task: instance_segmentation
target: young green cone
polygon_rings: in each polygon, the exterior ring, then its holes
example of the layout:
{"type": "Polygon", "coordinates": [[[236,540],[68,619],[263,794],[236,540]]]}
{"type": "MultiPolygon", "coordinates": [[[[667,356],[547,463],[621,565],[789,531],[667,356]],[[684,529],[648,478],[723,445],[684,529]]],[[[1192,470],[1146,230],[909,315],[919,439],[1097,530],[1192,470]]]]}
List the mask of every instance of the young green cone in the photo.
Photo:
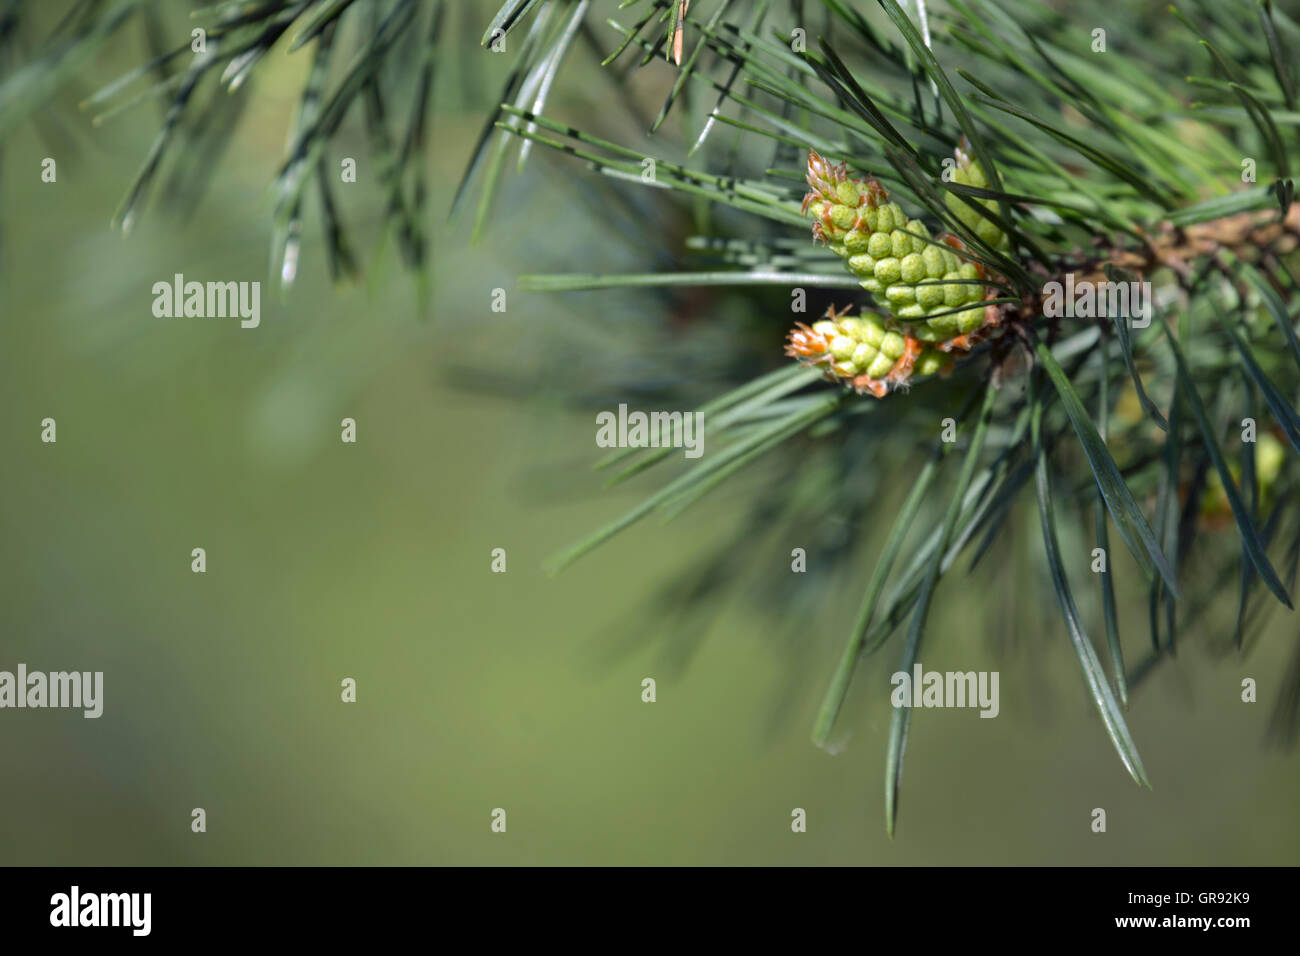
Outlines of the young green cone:
{"type": "Polygon", "coordinates": [[[870,393],[881,398],[891,390],[906,385],[913,375],[930,375],[946,369],[950,360],[942,352],[923,344],[915,336],[888,328],[885,323],[868,313],[853,317],[836,314],[832,308],[826,318],[809,327],[800,323],[789,334],[786,353],[811,365],[823,365],[828,379],[850,385],[860,394],[870,393]]]}
{"type": "MultiPolygon", "coordinates": [[[[947,234],[933,241],[923,224],[907,217],[897,204],[889,201],[885,187],[875,178],[849,179],[846,163],[832,164],[810,149],[807,178],[811,191],[804,198],[803,211],[814,219],[813,237],[826,242],[884,307],[921,342],[946,343],[949,348],[965,348],[970,342],[965,338],[996,319],[996,311],[982,305],[987,289],[977,281],[985,278],[976,264],[962,260],[956,253],[964,248],[960,240],[947,234]]],[[[972,185],[987,182],[977,164],[959,150],[957,178],[972,185]]],[[[978,213],[956,199],[963,212],[979,220],[978,213]]]]}
{"type": "MultiPolygon", "coordinates": [[[[1004,252],[1011,250],[1009,238],[996,223],[982,216],[962,198],[953,192],[945,192],[945,203],[958,220],[991,247],[1004,252]]],[[[973,158],[968,141],[964,135],[955,153],[955,165],[953,181],[962,185],[988,190],[989,184],[987,176],[981,165],[973,158]]],[[[991,211],[997,202],[991,199],[974,199],[976,203],[991,211]]]]}

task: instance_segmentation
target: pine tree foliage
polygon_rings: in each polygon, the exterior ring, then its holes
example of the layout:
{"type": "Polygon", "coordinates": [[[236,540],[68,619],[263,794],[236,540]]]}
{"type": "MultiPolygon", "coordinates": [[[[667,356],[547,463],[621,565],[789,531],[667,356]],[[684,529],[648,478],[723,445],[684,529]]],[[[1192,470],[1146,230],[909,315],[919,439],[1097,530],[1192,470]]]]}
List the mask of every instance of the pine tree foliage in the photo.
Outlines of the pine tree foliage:
{"type": "MultiPolygon", "coordinates": [[[[824,564],[849,569],[888,489],[907,489],[885,521],[849,632],[812,732],[826,746],[862,658],[884,651],[907,673],[920,658],[934,601],[963,587],[959,573],[1019,547],[1012,530],[1025,514],[1036,531],[1035,564],[1116,754],[1137,784],[1149,781],[1124,713],[1138,684],[1190,637],[1210,602],[1235,594],[1231,644],[1244,653],[1272,611],[1291,613],[1300,548],[1300,339],[1300,217],[1290,163],[1299,138],[1296,13],[1268,0],[1186,0],[1173,7],[1036,0],[623,0],[507,0],[490,22],[468,25],[460,5],[412,0],[277,0],[218,3],[194,12],[207,31],[207,53],[162,37],[159,5],[127,0],[75,0],[52,32],[34,37],[21,0],[0,0],[0,137],[31,119],[121,30],[141,29],[155,56],[84,100],[97,117],[156,97],[165,107],[159,134],[115,221],[126,230],[138,217],[167,157],[179,159],[171,175],[202,181],[263,60],[277,49],[312,58],[275,184],[274,268],[286,283],[296,274],[307,199],[314,197],[331,271],[342,277],[359,268],[322,167],[345,116],[361,116],[377,167],[386,224],[405,263],[427,288],[431,255],[423,163],[438,53],[473,29],[476,45],[510,58],[509,77],[475,142],[451,210],[473,239],[492,234],[509,177],[540,147],[584,168],[580,197],[612,221],[634,224],[655,272],[524,276],[534,291],[604,290],[605,301],[649,287],[671,307],[692,289],[722,289],[752,317],[743,337],[713,351],[735,360],[687,367],[710,396],[702,405],[710,454],[671,475],[668,449],[623,449],[599,463],[619,481],[665,475],[646,500],[554,558],[559,571],[646,516],[673,517],[766,466],[743,554],[822,528],[824,564]],[[599,61],[611,77],[608,114],[574,125],[547,113],[567,63],[582,55],[599,61]],[[944,319],[924,285],[977,287],[952,299],[980,333],[946,351],[947,324],[909,353],[906,308],[925,298],[926,317],[944,319]],[[860,228],[861,250],[839,249],[862,207],[826,176],[842,162],[844,182],[874,183],[899,213],[886,230],[860,228]],[[1067,297],[1066,290],[1149,282],[1154,306],[1143,322],[1067,297]],[[876,231],[938,264],[902,281],[867,246],[876,231]],[[1150,610],[1144,655],[1124,654],[1117,607],[1140,594],[1150,610]],[[669,89],[658,116],[642,118],[624,89],[647,70],[669,89]],[[669,205],[689,215],[694,233],[680,239],[651,214],[669,205]],[[792,289],[828,317],[791,313],[792,289]],[[838,233],[826,231],[836,201],[852,206],[838,233]],[[807,363],[841,348],[839,374],[807,363]],[[644,120],[644,136],[627,139],[628,122],[644,120]],[[1110,558],[1093,574],[1096,549],[1110,558]]],[[[668,598],[683,609],[701,606],[742,572],[739,541],[728,541],[687,569],[668,598]]],[[[886,744],[886,826],[894,830],[911,709],[896,708],[886,744]]],[[[1293,648],[1270,736],[1292,743],[1300,709],[1300,647],[1293,648]]],[[[808,620],[845,581],[811,574],[780,599],[808,620]]],[[[632,379],[624,390],[649,395],[653,385],[632,379]]]]}
{"type": "MultiPolygon", "coordinates": [[[[1300,37],[1296,22],[1268,3],[1196,4],[1169,12],[1153,45],[1146,23],[1109,5],[1061,10],[1035,2],[881,0],[871,16],[858,3],[695,4],[685,18],[685,56],[677,66],[664,61],[672,3],[624,3],[608,63],[640,54],[639,66],[679,74],[655,127],[690,92],[713,99],[704,120],[683,130],[688,149],[648,154],[505,101],[498,129],[583,159],[595,175],[636,181],[653,158],[653,185],[722,207],[691,245],[714,254],[710,269],[651,275],[551,275],[530,280],[551,290],[706,284],[842,289],[842,272],[823,248],[789,243],[810,203],[835,202],[822,156],[844,161],[863,184],[882,183],[909,219],[893,227],[929,242],[926,224],[945,233],[995,290],[1000,322],[942,382],[919,383],[878,403],[841,388],[809,385],[806,368],[777,369],[704,405],[713,454],[554,560],[561,569],[648,514],[675,515],[776,447],[798,440],[840,441],[869,415],[880,467],[896,468],[898,446],[923,442],[916,405],[954,416],[962,439],[946,443],[929,427],[931,447],[887,536],[814,729],[814,741],[827,744],[859,659],[892,645],[904,673],[918,662],[932,600],[959,559],[982,560],[1022,497],[1036,501],[1043,560],[1090,695],[1123,765],[1139,785],[1149,781],[1124,715],[1131,687],[1174,649],[1203,599],[1237,585],[1236,645],[1275,604],[1290,610],[1300,548],[1300,510],[1296,508],[1300,367],[1294,324],[1300,304],[1295,252],[1300,229],[1288,154],[1300,135],[1290,50],[1300,37]],[[1085,577],[1092,551],[1064,553],[1058,525],[1071,521],[1070,541],[1122,546],[1142,570],[1150,606],[1150,655],[1134,665],[1121,652],[1113,565],[1085,577]],[[1062,312],[1052,290],[1146,281],[1154,288],[1153,313],[1142,320],[1088,306],[1062,312]],[[1102,620],[1086,622],[1073,593],[1086,580],[1101,591],[1102,620]],[[974,158],[980,177],[954,175],[965,150],[974,158]],[[737,131],[729,146],[705,150],[725,127],[737,131]],[[1236,547],[1225,547],[1224,521],[1236,528],[1236,547]],[[1082,492],[1093,500],[1083,514],[1070,506],[1082,492]]],[[[866,368],[914,361],[886,336],[895,301],[866,265],[861,319],[836,317],[792,334],[790,353],[799,359],[843,345],[832,378],[861,385],[866,368]]],[[[910,714],[895,709],[886,758],[886,823],[893,833],[910,714]]],[[[1296,653],[1274,727],[1294,734],[1300,662],[1296,653]]],[[[628,477],[665,460],[664,451],[625,451],[607,461],[628,477]]],[[[861,227],[864,253],[874,228],[844,219],[832,237],[828,215],[816,210],[815,238],[842,244],[845,231],[861,227]]]]}
{"type": "Polygon", "coordinates": [[[230,141],[230,131],[239,120],[259,68],[275,50],[311,61],[286,138],[285,156],[273,183],[275,226],[271,266],[286,287],[297,277],[306,202],[317,203],[330,273],[337,280],[356,276],[360,264],[340,218],[333,185],[337,175],[326,163],[346,116],[362,118],[379,182],[385,222],[405,264],[418,279],[421,303],[427,300],[430,260],[426,205],[428,188],[422,159],[427,146],[437,44],[446,31],[446,4],[400,0],[391,4],[351,0],[244,0],[193,8],[188,22],[177,19],[174,5],[138,0],[76,0],[50,30],[40,4],[9,0],[0,9],[0,64],[7,68],[0,86],[0,137],[30,117],[49,136],[41,108],[67,86],[79,86],[80,74],[108,44],[122,43],[136,30],[151,58],[106,85],[83,95],[80,105],[98,124],[155,100],[163,106],[161,128],[112,221],[123,233],[130,233],[165,174],[164,197],[189,196],[190,209],[230,141]]]}

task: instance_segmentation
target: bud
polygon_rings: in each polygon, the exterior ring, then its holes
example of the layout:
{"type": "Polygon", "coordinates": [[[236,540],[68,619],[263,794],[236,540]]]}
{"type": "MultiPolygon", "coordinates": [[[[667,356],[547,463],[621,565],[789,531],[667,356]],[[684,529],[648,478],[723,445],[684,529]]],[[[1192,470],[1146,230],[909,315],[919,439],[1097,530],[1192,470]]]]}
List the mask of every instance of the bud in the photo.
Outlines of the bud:
{"type": "MultiPolygon", "coordinates": [[[[1259,488],[1261,508],[1266,508],[1274,499],[1275,486],[1287,456],[1286,447],[1273,433],[1260,432],[1255,451],[1255,478],[1259,488]]],[[[1211,470],[1208,475],[1200,506],[1200,516],[1205,524],[1212,528],[1230,525],[1232,518],[1232,512],[1224,486],[1217,470],[1211,470]]],[[[1241,481],[1241,467],[1236,461],[1230,461],[1227,466],[1234,484],[1240,489],[1241,481]]]]}

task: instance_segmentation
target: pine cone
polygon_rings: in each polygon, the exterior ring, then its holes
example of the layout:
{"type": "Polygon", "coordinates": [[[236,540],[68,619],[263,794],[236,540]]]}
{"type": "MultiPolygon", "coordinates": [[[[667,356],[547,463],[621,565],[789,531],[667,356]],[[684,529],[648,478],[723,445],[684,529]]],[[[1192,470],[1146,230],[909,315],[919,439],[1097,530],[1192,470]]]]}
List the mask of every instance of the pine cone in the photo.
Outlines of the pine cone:
{"type": "Polygon", "coordinates": [[[807,365],[824,365],[827,379],[851,385],[860,394],[870,393],[880,398],[893,389],[906,386],[914,374],[931,375],[946,369],[950,360],[941,352],[924,344],[908,331],[902,332],[888,328],[886,323],[867,313],[854,317],[836,314],[832,307],[826,319],[816,322],[811,328],[799,322],[789,334],[786,354],[804,360],[807,365]]]}
{"type": "MultiPolygon", "coordinates": [[[[891,314],[922,342],[945,343],[981,329],[992,316],[982,304],[987,289],[974,281],[985,278],[976,264],[962,261],[953,251],[965,248],[959,239],[948,234],[932,240],[922,222],[909,220],[897,204],[889,201],[883,185],[875,178],[850,179],[844,163],[832,164],[810,149],[807,180],[812,191],[806,195],[802,209],[814,219],[813,235],[845,260],[848,268],[891,314]]],[[[973,185],[987,182],[980,167],[959,151],[958,173],[973,185]]],[[[963,211],[977,220],[979,214],[963,205],[963,211]]],[[[969,339],[953,345],[966,348],[969,339]]]]}

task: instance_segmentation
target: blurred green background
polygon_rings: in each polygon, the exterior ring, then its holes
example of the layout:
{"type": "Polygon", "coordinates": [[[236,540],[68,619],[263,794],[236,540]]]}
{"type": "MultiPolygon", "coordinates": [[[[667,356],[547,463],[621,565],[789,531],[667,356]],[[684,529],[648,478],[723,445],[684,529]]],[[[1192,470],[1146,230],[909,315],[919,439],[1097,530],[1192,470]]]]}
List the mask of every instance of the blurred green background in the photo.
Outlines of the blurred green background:
{"type": "MultiPolygon", "coordinates": [[[[283,301],[267,276],[270,222],[267,194],[304,66],[302,54],[268,61],[231,151],[188,224],[155,207],[126,241],[107,224],[157,128],[157,111],[140,108],[92,131],[69,93],[54,108],[78,148],[54,153],[30,123],[4,144],[0,270],[0,435],[6,452],[0,510],[0,669],[103,670],[106,702],[99,721],[68,711],[0,711],[0,864],[1300,864],[1300,780],[1295,755],[1263,747],[1265,725],[1297,631],[1295,616],[1276,614],[1247,659],[1206,653],[1191,639],[1137,691],[1128,718],[1155,789],[1142,792],[1126,776],[1089,701],[1060,620],[1019,605],[1007,563],[977,582],[945,581],[922,659],[927,670],[1000,670],[1001,716],[928,710],[914,715],[897,839],[883,831],[883,761],[894,644],[862,666],[831,755],[810,745],[808,731],[869,566],[787,646],[763,639],[774,623],[737,589],[717,592],[718,618],[706,631],[646,601],[659,585],[745,517],[737,490],[711,496],[681,523],[639,526],[554,580],[539,570],[543,558],[639,500],[645,486],[599,492],[593,415],[511,380],[517,369],[572,376],[541,343],[576,322],[610,322],[645,299],[628,292],[561,297],[517,290],[515,276],[568,260],[580,272],[603,234],[556,182],[584,174],[579,164],[541,159],[509,188],[510,221],[470,248],[463,223],[438,234],[432,319],[420,321],[390,247],[375,253],[378,197],[364,183],[344,194],[345,218],[366,236],[367,282],[335,291],[324,274],[314,212],[309,215],[302,276],[283,301]],[[150,287],[179,271],[191,279],[262,280],[262,327],[243,331],[235,320],[154,318],[150,287]],[[1261,703],[1240,703],[1241,678],[1257,679],[1261,703]],[[40,158],[57,156],[58,183],[40,182],[40,158]],[[356,445],[338,441],[343,416],[358,421],[356,445]],[[58,444],[40,443],[42,418],[57,419],[58,444]],[[508,573],[490,573],[491,549],[507,549],[508,573]],[[658,702],[641,703],[641,678],[658,679],[658,702]],[[191,548],[207,549],[207,574],[190,572],[191,548]],[[1092,808],[1108,810],[1108,833],[1090,832],[1092,808]],[[340,702],[342,678],[357,679],[358,703],[340,702]],[[791,833],[792,808],[808,811],[807,833],[791,833]],[[207,833],[190,832],[193,807],[207,810],[207,833]],[[507,833],[490,832],[494,807],[508,811],[507,833]],[[491,289],[508,291],[507,312],[490,311],[491,289]],[[698,647],[685,667],[665,645],[698,647]],[[484,369],[479,387],[465,388],[463,369],[484,369]]],[[[508,63],[466,48],[439,87],[430,166],[438,222],[508,63]]],[[[560,116],[590,110],[610,88],[584,84],[576,64],[554,100],[560,116]]],[[[140,51],[125,42],[97,61],[87,91],[134,63],[140,51]]],[[[1145,602],[1133,591],[1124,632],[1138,650],[1145,639],[1145,602]]],[[[788,566],[791,543],[769,559],[788,566]]]]}

